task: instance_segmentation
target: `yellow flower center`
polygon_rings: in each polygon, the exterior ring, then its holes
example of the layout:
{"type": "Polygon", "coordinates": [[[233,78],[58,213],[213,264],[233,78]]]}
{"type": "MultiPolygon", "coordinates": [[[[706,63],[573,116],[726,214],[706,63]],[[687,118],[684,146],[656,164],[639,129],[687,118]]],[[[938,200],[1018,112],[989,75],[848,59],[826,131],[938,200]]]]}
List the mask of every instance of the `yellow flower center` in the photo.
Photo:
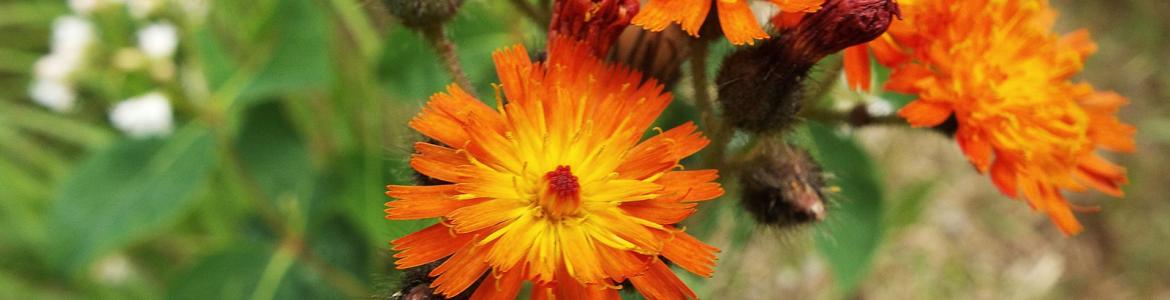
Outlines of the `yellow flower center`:
{"type": "Polygon", "coordinates": [[[562,165],[557,167],[556,169],[545,174],[542,180],[542,186],[545,187],[538,196],[537,204],[542,208],[544,215],[554,220],[558,220],[564,217],[570,217],[578,214],[581,204],[580,189],[580,184],[577,177],[573,175],[569,166],[562,165]]]}

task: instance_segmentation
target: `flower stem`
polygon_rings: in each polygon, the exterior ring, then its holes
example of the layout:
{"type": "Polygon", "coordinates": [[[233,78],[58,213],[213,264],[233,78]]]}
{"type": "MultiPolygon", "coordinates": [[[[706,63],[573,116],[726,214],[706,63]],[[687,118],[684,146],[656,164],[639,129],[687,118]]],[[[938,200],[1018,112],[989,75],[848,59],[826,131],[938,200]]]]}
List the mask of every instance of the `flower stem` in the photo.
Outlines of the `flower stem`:
{"type": "Polygon", "coordinates": [[[434,49],[445,69],[459,87],[473,96],[477,96],[472,84],[462,67],[458,57],[455,44],[444,34],[442,25],[437,25],[424,28],[422,32],[434,49]]]}
{"type": "Polygon", "coordinates": [[[707,132],[709,132],[712,146],[705,156],[704,167],[721,168],[723,164],[723,158],[731,133],[722,121],[722,119],[717,117],[710,92],[709,79],[707,75],[707,61],[709,49],[709,41],[705,39],[694,39],[691,48],[691,75],[695,104],[700,111],[702,120],[707,132]]]}

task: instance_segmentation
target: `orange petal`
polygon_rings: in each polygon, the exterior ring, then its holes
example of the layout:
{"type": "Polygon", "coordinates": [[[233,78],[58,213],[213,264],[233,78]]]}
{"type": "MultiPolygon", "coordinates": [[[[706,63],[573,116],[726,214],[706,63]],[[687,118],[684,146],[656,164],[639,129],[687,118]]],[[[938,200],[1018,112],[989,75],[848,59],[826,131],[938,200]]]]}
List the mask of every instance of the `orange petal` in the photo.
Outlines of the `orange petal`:
{"type": "Polygon", "coordinates": [[[882,36],[875,40],[867,44],[872,49],[873,57],[877,60],[879,64],[889,67],[896,67],[910,60],[911,57],[904,52],[889,34],[883,34],[882,36]]]}
{"type": "Polygon", "coordinates": [[[771,18],[770,22],[777,28],[792,28],[799,24],[802,19],[808,13],[798,12],[789,12],[782,11],[771,18]]]}
{"type": "Polygon", "coordinates": [[[771,2],[777,5],[783,12],[798,12],[809,13],[818,11],[821,7],[824,1],[825,0],[771,0],[771,2]]]}
{"type": "Polygon", "coordinates": [[[746,0],[739,0],[737,1],[716,1],[718,12],[722,30],[727,39],[734,45],[753,45],[756,39],[768,38],[767,34],[759,24],[746,0]]]}
{"type": "Polygon", "coordinates": [[[1106,160],[1097,155],[1090,154],[1081,160],[1074,174],[1079,181],[1098,190],[1115,197],[1123,197],[1125,193],[1121,190],[1120,186],[1127,183],[1126,172],[1125,168],[1121,167],[1106,160]]]}
{"type": "Polygon", "coordinates": [[[1011,164],[1004,159],[997,159],[992,165],[990,171],[991,178],[996,187],[1004,194],[1012,198],[1016,198],[1018,194],[1017,191],[1018,185],[1016,172],[1011,164]]]}
{"type": "Polygon", "coordinates": [[[993,152],[992,144],[984,137],[978,133],[976,129],[969,127],[963,127],[958,130],[955,138],[962,151],[973,165],[981,172],[986,172],[990,166],[993,152]]]}
{"type": "Polygon", "coordinates": [[[686,270],[701,276],[708,277],[712,277],[716,258],[715,254],[720,251],[716,248],[706,244],[698,240],[692,236],[683,232],[675,232],[673,238],[664,245],[662,255],[680,267],[686,270]]]}
{"type": "Polygon", "coordinates": [[[864,44],[848,47],[844,52],[844,65],[848,86],[852,89],[866,91],[871,91],[871,65],[867,46],[864,44]]]}
{"type": "Polygon", "coordinates": [[[447,256],[466,246],[473,236],[472,234],[454,234],[446,225],[439,223],[393,241],[392,240],[393,250],[400,251],[393,256],[399,258],[395,262],[397,269],[407,269],[435,261],[447,256]]]}
{"type": "Polygon", "coordinates": [[[687,202],[702,201],[713,199],[722,195],[724,191],[719,183],[714,181],[719,178],[718,170],[708,169],[710,170],[678,171],[667,172],[660,178],[656,182],[664,187],[661,193],[665,196],[676,196],[681,197],[679,201],[687,202]]]}
{"type": "Polygon", "coordinates": [[[633,19],[631,23],[642,27],[651,31],[661,31],[671,24],[676,22],[681,24],[683,29],[692,36],[698,36],[698,32],[710,9],[711,0],[651,0],[643,6],[642,6],[639,13],[633,19]]]}
{"type": "Polygon", "coordinates": [[[493,199],[469,206],[464,207],[451,212],[448,216],[454,226],[455,233],[465,233],[475,231],[516,219],[525,212],[526,204],[522,202],[510,199],[493,199]]]}
{"type": "Polygon", "coordinates": [[[459,200],[453,198],[460,193],[456,189],[456,185],[418,186],[398,186],[390,185],[386,194],[390,197],[398,199],[386,203],[386,218],[393,220],[406,220],[430,218],[443,216],[457,209],[484,201],[483,199],[459,200]]]}
{"type": "Polygon", "coordinates": [[[914,127],[931,127],[939,125],[948,119],[953,112],[951,106],[945,104],[920,100],[916,100],[911,102],[901,109],[898,114],[914,127]]]}
{"type": "Polygon", "coordinates": [[[450,84],[447,93],[437,93],[433,95],[420,113],[409,123],[410,127],[429,137],[433,138],[449,146],[458,148],[463,146],[468,140],[468,136],[464,129],[472,117],[481,121],[486,129],[502,131],[504,126],[503,119],[495,111],[469,95],[455,84],[450,84]]]}
{"type": "Polygon", "coordinates": [[[660,224],[673,224],[678,223],[684,220],[695,212],[697,204],[693,203],[683,203],[676,200],[672,201],[667,201],[656,199],[640,201],[621,203],[620,208],[628,214],[645,220],[660,224]]]}
{"type": "Polygon", "coordinates": [[[640,293],[649,300],[695,299],[697,299],[696,294],[691,290],[662,262],[656,257],[645,273],[641,275],[630,278],[631,282],[640,293]]]}
{"type": "Polygon", "coordinates": [[[448,182],[457,182],[459,174],[455,170],[460,166],[470,164],[465,156],[458,153],[454,149],[421,142],[415,144],[416,153],[412,158],[410,162],[411,167],[422,174],[436,179],[448,182]]]}
{"type": "Polygon", "coordinates": [[[521,289],[523,281],[523,270],[518,269],[496,274],[489,274],[481,284],[477,288],[475,292],[470,299],[475,300],[502,299],[515,299],[521,289]]]}
{"type": "Polygon", "coordinates": [[[620,178],[637,179],[643,179],[649,176],[674,168],[680,160],[697,152],[711,142],[697,131],[697,126],[693,122],[688,122],[644,141],[633,148],[615,172],[619,173],[620,178]]]}
{"type": "Polygon", "coordinates": [[[887,90],[910,94],[917,94],[922,90],[918,87],[921,81],[934,78],[934,73],[925,67],[915,64],[903,64],[893,69],[884,87],[887,90]]]}
{"type": "Polygon", "coordinates": [[[449,298],[457,295],[461,293],[481,278],[488,269],[488,265],[484,257],[484,251],[475,247],[464,247],[453,255],[445,262],[433,270],[428,276],[436,277],[429,287],[435,288],[434,292],[445,296],[449,298]]]}

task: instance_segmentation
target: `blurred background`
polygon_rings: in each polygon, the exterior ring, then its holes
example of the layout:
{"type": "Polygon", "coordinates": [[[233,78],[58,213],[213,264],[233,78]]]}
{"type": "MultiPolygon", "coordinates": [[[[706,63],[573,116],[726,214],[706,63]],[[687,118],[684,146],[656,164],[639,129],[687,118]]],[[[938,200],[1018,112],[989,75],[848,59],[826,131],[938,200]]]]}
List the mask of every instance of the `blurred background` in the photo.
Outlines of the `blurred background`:
{"type": "MultiPolygon", "coordinates": [[[[435,221],[388,221],[383,218],[385,184],[410,184],[414,177],[406,163],[417,135],[405,126],[428,96],[451,82],[425,38],[391,18],[378,0],[90,0],[86,1],[0,0],[0,247],[0,299],[325,299],[386,298],[401,288],[401,273],[393,270],[388,242],[435,221]]],[[[704,299],[828,298],[1097,299],[1170,298],[1170,218],[1166,218],[1170,188],[1170,63],[1170,2],[1155,0],[1052,0],[1061,12],[1058,32],[1087,27],[1101,47],[1080,76],[1103,90],[1115,90],[1133,102],[1121,111],[1121,119],[1138,127],[1138,153],[1111,157],[1129,168],[1130,181],[1123,201],[1094,193],[1069,195],[1078,203],[1101,205],[1103,212],[1079,214],[1087,231],[1069,239],[1024,203],[1003,197],[963,159],[955,143],[942,134],[898,125],[878,125],[859,128],[813,125],[798,128],[838,186],[825,222],[782,229],[754,224],[737,203],[735,176],[725,176],[729,193],[689,220],[688,231],[723,249],[714,278],[683,277],[704,299]]],[[[521,42],[536,50],[545,43],[544,29],[510,1],[468,0],[446,30],[479,95],[491,95],[496,76],[489,56],[493,50],[521,42]]],[[[830,89],[823,106],[844,107],[882,99],[848,91],[830,69],[840,58],[832,57],[820,73],[830,89]]],[[[664,127],[698,119],[688,84],[673,88],[677,99],[660,121],[664,127]]],[[[714,63],[733,48],[721,39],[710,53],[714,63]]]]}

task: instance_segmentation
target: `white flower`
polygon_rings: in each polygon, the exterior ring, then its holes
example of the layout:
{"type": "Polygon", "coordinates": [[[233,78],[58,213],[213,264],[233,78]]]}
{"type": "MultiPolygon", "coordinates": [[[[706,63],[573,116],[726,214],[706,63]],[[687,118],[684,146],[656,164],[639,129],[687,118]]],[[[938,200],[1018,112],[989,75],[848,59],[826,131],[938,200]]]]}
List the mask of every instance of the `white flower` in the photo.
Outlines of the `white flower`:
{"type": "Polygon", "coordinates": [[[869,115],[873,116],[882,117],[892,115],[895,111],[893,105],[889,102],[883,99],[875,97],[870,102],[866,104],[866,110],[869,115]]]}
{"type": "Polygon", "coordinates": [[[80,62],[77,57],[54,53],[41,57],[35,64],[34,70],[36,78],[40,79],[67,82],[73,74],[80,68],[80,62]]]}
{"type": "Polygon", "coordinates": [[[131,15],[136,18],[143,19],[150,16],[162,6],[162,0],[126,0],[127,7],[131,15]]]}
{"type": "Polygon", "coordinates": [[[172,108],[167,97],[159,92],[154,92],[126,100],[115,105],[111,111],[109,117],[114,126],[133,138],[143,138],[169,135],[173,130],[173,123],[172,108]]]}
{"type": "Polygon", "coordinates": [[[96,35],[94,25],[88,20],[84,18],[70,15],[57,18],[54,23],[52,38],[52,50],[53,54],[80,61],[89,47],[96,42],[96,35]]]}
{"type": "Polygon", "coordinates": [[[168,58],[174,55],[179,43],[178,31],[176,27],[170,23],[165,21],[152,24],[142,29],[138,33],[138,45],[142,52],[151,58],[158,59],[168,58]]]}
{"type": "Polygon", "coordinates": [[[29,93],[31,98],[37,103],[56,112],[65,112],[73,108],[76,97],[75,91],[65,82],[55,80],[39,79],[35,79],[30,88],[29,93]]]}

